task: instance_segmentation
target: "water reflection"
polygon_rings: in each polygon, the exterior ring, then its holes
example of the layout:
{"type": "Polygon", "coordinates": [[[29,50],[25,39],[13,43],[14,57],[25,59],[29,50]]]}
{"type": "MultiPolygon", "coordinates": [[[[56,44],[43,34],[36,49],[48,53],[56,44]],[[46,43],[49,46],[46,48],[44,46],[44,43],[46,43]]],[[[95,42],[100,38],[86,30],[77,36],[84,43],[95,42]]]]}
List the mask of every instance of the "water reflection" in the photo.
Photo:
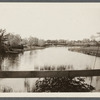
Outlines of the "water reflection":
{"type": "Polygon", "coordinates": [[[30,84],[29,80],[25,78],[24,84],[25,90],[26,92],[30,92],[30,84]]]}
{"type": "Polygon", "coordinates": [[[37,54],[38,51],[34,50],[35,51],[31,50],[33,51],[29,51],[29,58],[30,60],[34,60],[36,58],[37,54]]]}
{"type": "MultiPolygon", "coordinates": [[[[38,70],[42,71],[43,70],[74,70],[91,69],[93,68],[94,58],[96,57],[88,55],[75,52],[68,51],[68,48],[66,47],[51,47],[41,50],[37,50],[27,51],[23,53],[20,54],[0,55],[0,71],[23,71],[28,70],[26,71],[38,70]]],[[[35,83],[37,79],[33,78],[35,79],[4,79],[0,80],[0,85],[4,85],[10,87],[14,89],[14,91],[27,92],[31,91],[34,87],[35,89],[35,83]]],[[[96,87],[96,91],[99,91],[100,87],[100,77],[96,77],[96,78],[93,77],[91,86],[92,85],[96,87]]],[[[95,65],[95,69],[100,69],[100,57],[97,57],[97,60],[95,65]]],[[[92,78],[88,77],[84,79],[86,80],[85,81],[90,84],[92,78]]]]}
{"type": "Polygon", "coordinates": [[[5,56],[4,55],[2,63],[3,69],[2,70],[6,71],[13,70],[17,70],[18,65],[19,67],[19,62],[20,58],[18,54],[9,54],[5,56]]]}
{"type": "Polygon", "coordinates": [[[0,53],[0,70],[1,72],[4,68],[4,64],[3,64],[5,60],[6,57],[7,59],[7,55],[3,54],[0,53]]]}
{"type": "Polygon", "coordinates": [[[2,65],[3,59],[2,55],[0,55],[0,72],[2,69],[2,65]]]}
{"type": "MultiPolygon", "coordinates": [[[[50,66],[67,66],[66,69],[68,70],[72,70],[76,69],[74,70],[87,69],[92,69],[94,61],[94,58],[96,57],[88,55],[75,52],[68,51],[68,48],[66,47],[50,47],[52,48],[48,48],[41,50],[37,50],[27,51],[21,54],[12,54],[4,56],[0,56],[0,69],[8,71],[12,70],[10,71],[19,71],[24,70],[22,71],[29,70],[41,70],[46,69],[43,67],[50,66]]],[[[95,65],[95,69],[99,69],[100,67],[100,57],[97,57],[97,60],[95,65]]],[[[57,69],[56,67],[55,70],[57,69]]]]}

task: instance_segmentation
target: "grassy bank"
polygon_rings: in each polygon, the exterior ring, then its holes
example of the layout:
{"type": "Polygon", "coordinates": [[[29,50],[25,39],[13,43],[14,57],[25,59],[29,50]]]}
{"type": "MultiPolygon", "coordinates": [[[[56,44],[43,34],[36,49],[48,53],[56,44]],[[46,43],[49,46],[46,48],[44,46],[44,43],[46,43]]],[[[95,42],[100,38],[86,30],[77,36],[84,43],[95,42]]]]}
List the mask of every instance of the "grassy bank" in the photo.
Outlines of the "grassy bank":
{"type": "Polygon", "coordinates": [[[13,48],[10,50],[5,52],[11,54],[16,54],[21,53],[25,51],[28,51],[40,49],[44,49],[46,47],[41,47],[38,46],[34,47],[30,47],[32,48],[28,47],[22,49],[14,48],[13,48]]]}
{"type": "Polygon", "coordinates": [[[23,49],[23,51],[27,51],[40,49],[44,49],[46,47],[42,47],[36,46],[34,47],[28,47],[23,49]]]}
{"type": "Polygon", "coordinates": [[[90,55],[95,56],[96,56],[100,57],[100,47],[92,46],[88,47],[74,47],[67,49],[69,50],[75,52],[73,51],[78,52],[90,55]]]}

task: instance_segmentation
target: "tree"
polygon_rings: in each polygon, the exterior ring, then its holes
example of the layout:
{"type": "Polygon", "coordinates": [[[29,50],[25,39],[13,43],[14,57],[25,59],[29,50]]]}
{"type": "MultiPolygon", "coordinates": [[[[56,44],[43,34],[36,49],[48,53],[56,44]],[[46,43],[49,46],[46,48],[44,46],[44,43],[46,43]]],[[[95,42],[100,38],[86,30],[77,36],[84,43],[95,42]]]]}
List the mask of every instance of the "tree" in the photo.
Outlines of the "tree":
{"type": "Polygon", "coordinates": [[[29,39],[25,38],[23,39],[22,40],[22,44],[24,45],[28,45],[28,40],[29,39]]]}
{"type": "Polygon", "coordinates": [[[0,29],[0,53],[5,53],[5,52],[8,48],[7,47],[4,43],[5,39],[4,35],[6,32],[5,28],[4,30],[2,29],[0,29]]]}
{"type": "Polygon", "coordinates": [[[90,37],[92,41],[95,41],[95,36],[93,35],[90,37]]]}
{"type": "Polygon", "coordinates": [[[38,38],[35,38],[31,36],[30,38],[29,36],[28,43],[30,47],[38,45],[38,38]]]}
{"type": "Polygon", "coordinates": [[[85,38],[86,39],[81,40],[86,43],[86,42],[90,42],[90,40],[85,38]]]}
{"type": "Polygon", "coordinates": [[[15,35],[11,34],[8,36],[8,42],[11,47],[21,45],[21,40],[22,42],[21,36],[18,34],[15,35]]]}
{"type": "Polygon", "coordinates": [[[4,39],[4,35],[6,31],[4,28],[4,30],[0,29],[0,46],[4,45],[3,44],[4,39]]]}
{"type": "Polygon", "coordinates": [[[36,38],[33,38],[33,44],[34,46],[38,45],[38,38],[34,37],[36,38]]]}
{"type": "Polygon", "coordinates": [[[39,39],[38,42],[38,46],[44,46],[45,45],[45,41],[41,39],[39,39]]]}
{"type": "Polygon", "coordinates": [[[33,37],[29,37],[28,42],[28,44],[31,48],[33,45],[33,40],[34,38],[33,37]]]}

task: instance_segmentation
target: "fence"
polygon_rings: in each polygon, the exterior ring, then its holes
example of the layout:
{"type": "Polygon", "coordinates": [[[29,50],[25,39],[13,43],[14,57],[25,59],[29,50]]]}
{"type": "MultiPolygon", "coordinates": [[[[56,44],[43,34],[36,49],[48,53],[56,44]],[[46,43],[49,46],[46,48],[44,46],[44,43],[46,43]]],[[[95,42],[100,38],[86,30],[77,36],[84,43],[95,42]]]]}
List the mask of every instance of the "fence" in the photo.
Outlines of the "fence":
{"type": "Polygon", "coordinates": [[[0,71],[0,78],[35,78],[50,77],[85,77],[96,76],[100,76],[100,69],[96,69],[94,70],[75,70],[61,71],[0,71]]]}

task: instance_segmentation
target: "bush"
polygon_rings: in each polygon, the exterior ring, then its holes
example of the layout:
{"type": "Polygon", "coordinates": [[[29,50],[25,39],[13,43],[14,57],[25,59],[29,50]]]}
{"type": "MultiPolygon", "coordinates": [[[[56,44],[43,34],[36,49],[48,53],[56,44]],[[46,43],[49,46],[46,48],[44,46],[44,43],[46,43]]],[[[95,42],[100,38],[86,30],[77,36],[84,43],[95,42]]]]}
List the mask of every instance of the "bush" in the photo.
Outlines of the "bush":
{"type": "Polygon", "coordinates": [[[86,84],[84,78],[74,78],[60,77],[56,77],[52,78],[48,77],[49,78],[45,78],[41,80],[42,79],[39,79],[37,80],[35,86],[36,84],[36,88],[32,90],[34,91],[32,92],[89,92],[95,89],[93,86],[86,84]]]}

